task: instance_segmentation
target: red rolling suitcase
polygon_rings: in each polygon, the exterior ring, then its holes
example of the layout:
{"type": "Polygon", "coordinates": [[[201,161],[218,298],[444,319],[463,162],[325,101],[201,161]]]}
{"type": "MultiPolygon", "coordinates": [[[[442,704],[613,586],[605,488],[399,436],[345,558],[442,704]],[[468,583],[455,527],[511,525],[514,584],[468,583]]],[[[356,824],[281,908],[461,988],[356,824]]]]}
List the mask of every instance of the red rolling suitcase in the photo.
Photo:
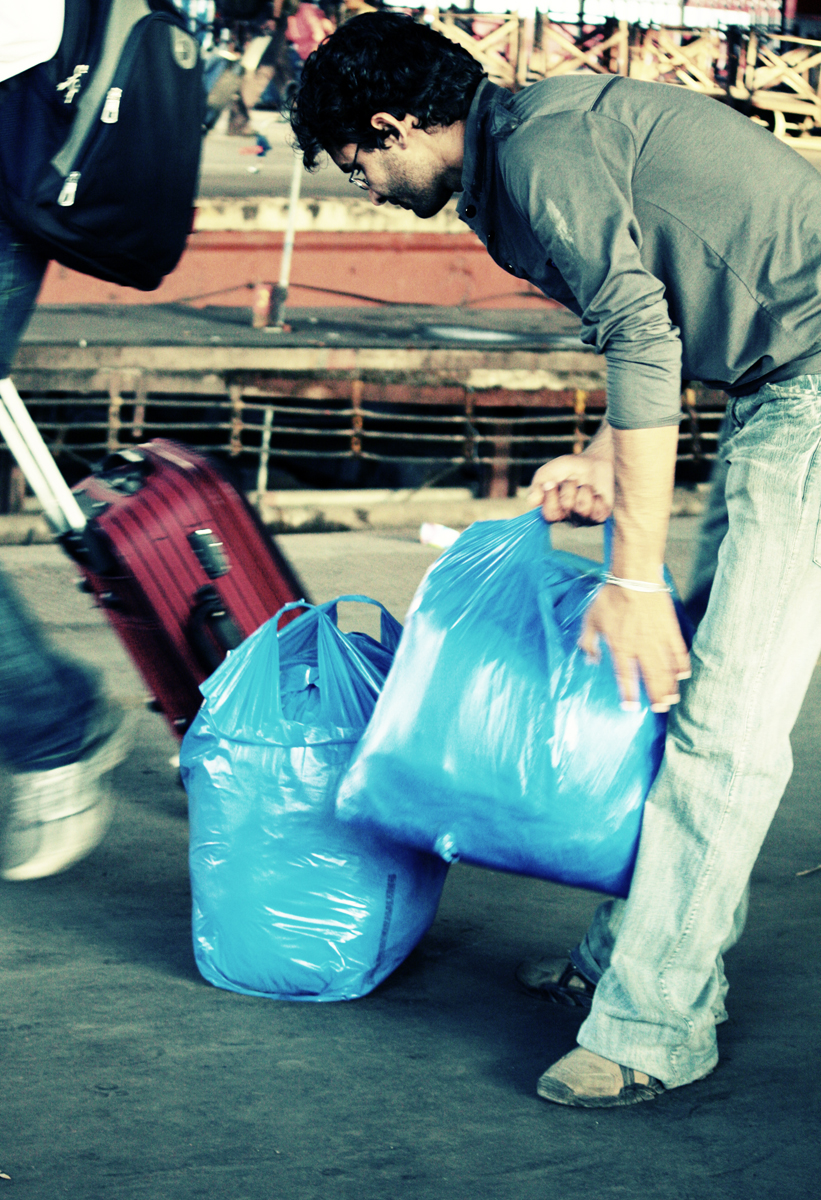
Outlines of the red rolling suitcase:
{"type": "MultiPolygon", "coordinates": [[[[174,442],[158,439],[111,455],[100,471],[69,490],[10,380],[0,381],[0,429],[64,546],[81,570],[85,588],[95,596],[135,662],[159,709],[180,738],[193,720],[201,701],[198,686],[241,641],[286,603],[308,598],[295,573],[264,530],[250,506],[209,461],[174,442]]],[[[299,614],[298,609],[285,614],[288,620],[299,614]]]]}

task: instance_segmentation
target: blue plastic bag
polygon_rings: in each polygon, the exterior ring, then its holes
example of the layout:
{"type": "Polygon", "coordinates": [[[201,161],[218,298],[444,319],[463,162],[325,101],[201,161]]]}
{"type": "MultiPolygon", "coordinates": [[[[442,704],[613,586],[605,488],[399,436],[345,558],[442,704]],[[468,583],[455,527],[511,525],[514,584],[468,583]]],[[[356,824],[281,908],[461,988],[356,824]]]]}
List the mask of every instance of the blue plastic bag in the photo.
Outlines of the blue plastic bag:
{"type": "Polygon", "coordinates": [[[645,693],[638,712],[621,711],[615,676],[606,646],[598,664],[590,663],[577,645],[584,613],[602,583],[602,564],[550,549],[549,528],[538,511],[510,520],[473,524],[432,566],[413,601],[396,658],[370,723],[338,793],[337,814],[358,828],[378,830],[417,848],[436,852],[449,862],[455,859],[626,896],[634,864],[644,802],[662,758],[666,717],[652,713],[645,693]]]}
{"type": "MultiPolygon", "coordinates": [[[[356,998],[372,990],[409,954],[434,919],[448,867],[437,857],[390,843],[385,836],[344,826],[334,818],[335,793],[390,668],[402,627],[382,608],[381,644],[363,633],[343,634],[337,627],[336,601],[316,607],[299,604],[308,610],[277,633],[278,613],[235,650],[202,686],[204,702],[181,747],[181,770],[190,803],[190,861],[195,959],[202,976],[220,988],[283,999],[324,1001],[356,998]]],[[[339,599],[376,602],[357,596],[339,599]]]]}

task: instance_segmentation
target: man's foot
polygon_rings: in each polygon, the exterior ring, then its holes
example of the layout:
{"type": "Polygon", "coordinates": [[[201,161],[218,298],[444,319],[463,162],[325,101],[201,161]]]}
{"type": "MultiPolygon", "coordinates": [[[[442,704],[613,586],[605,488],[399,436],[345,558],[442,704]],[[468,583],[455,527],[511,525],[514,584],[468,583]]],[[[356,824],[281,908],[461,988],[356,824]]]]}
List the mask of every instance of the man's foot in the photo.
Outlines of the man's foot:
{"type": "Polygon", "coordinates": [[[652,1099],[665,1090],[664,1085],[658,1080],[644,1073],[609,1061],[581,1047],[577,1047],[547,1070],[538,1081],[537,1092],[540,1097],[558,1104],[590,1108],[624,1106],[652,1099]]]}
{"type": "Polygon", "coordinates": [[[526,960],[520,964],[515,973],[516,979],[529,994],[566,1007],[578,1007],[586,1010],[590,1009],[596,985],[586,978],[571,961],[562,956],[526,960]]]}
{"type": "Polygon", "coordinates": [[[10,813],[0,845],[0,876],[6,880],[19,881],[41,878],[61,872],[89,854],[101,841],[111,821],[113,801],[104,776],[123,760],[129,749],[130,740],[119,713],[93,734],[79,759],[66,765],[48,770],[17,773],[11,777],[10,813]]]}

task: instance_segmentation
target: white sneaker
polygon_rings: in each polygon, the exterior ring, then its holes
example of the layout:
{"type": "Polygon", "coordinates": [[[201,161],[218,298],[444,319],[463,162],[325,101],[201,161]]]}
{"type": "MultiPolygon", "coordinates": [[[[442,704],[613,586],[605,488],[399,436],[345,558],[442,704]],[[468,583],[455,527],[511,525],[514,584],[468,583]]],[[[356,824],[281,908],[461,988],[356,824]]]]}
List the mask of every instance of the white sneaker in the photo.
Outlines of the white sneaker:
{"type": "Polygon", "coordinates": [[[126,757],[130,744],[124,721],[90,744],[79,760],[51,770],[18,773],[11,777],[12,790],[9,819],[3,833],[1,877],[12,882],[46,877],[61,872],[88,855],[101,841],[109,826],[113,812],[113,799],[104,776],[126,757]]]}

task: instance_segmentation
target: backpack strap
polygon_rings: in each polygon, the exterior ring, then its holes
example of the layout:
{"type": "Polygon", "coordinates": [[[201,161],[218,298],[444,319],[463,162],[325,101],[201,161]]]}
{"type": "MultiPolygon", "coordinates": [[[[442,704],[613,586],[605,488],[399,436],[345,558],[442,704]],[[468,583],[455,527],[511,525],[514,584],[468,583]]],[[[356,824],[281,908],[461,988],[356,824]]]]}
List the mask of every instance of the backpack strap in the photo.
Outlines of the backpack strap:
{"type": "MultiPolygon", "coordinates": [[[[121,56],[122,50],[134,26],[153,10],[147,0],[112,0],[100,56],[88,85],[82,90],[75,119],[69,137],[51,163],[60,175],[67,176],[72,167],[76,156],[98,114],[101,105],[110,87],[121,56]]],[[[77,80],[78,72],[88,73],[88,64],[75,64],[73,74],[57,84],[58,90],[66,88],[67,99],[73,82],[77,80]]]]}
{"type": "MultiPolygon", "coordinates": [[[[0,104],[35,72],[43,75],[53,87],[70,76],[75,64],[87,63],[93,60],[94,47],[90,44],[93,21],[91,0],[70,0],[64,6],[63,28],[58,49],[52,58],[0,82],[0,104]]],[[[104,21],[98,23],[98,27],[104,27],[104,21]]]]}

